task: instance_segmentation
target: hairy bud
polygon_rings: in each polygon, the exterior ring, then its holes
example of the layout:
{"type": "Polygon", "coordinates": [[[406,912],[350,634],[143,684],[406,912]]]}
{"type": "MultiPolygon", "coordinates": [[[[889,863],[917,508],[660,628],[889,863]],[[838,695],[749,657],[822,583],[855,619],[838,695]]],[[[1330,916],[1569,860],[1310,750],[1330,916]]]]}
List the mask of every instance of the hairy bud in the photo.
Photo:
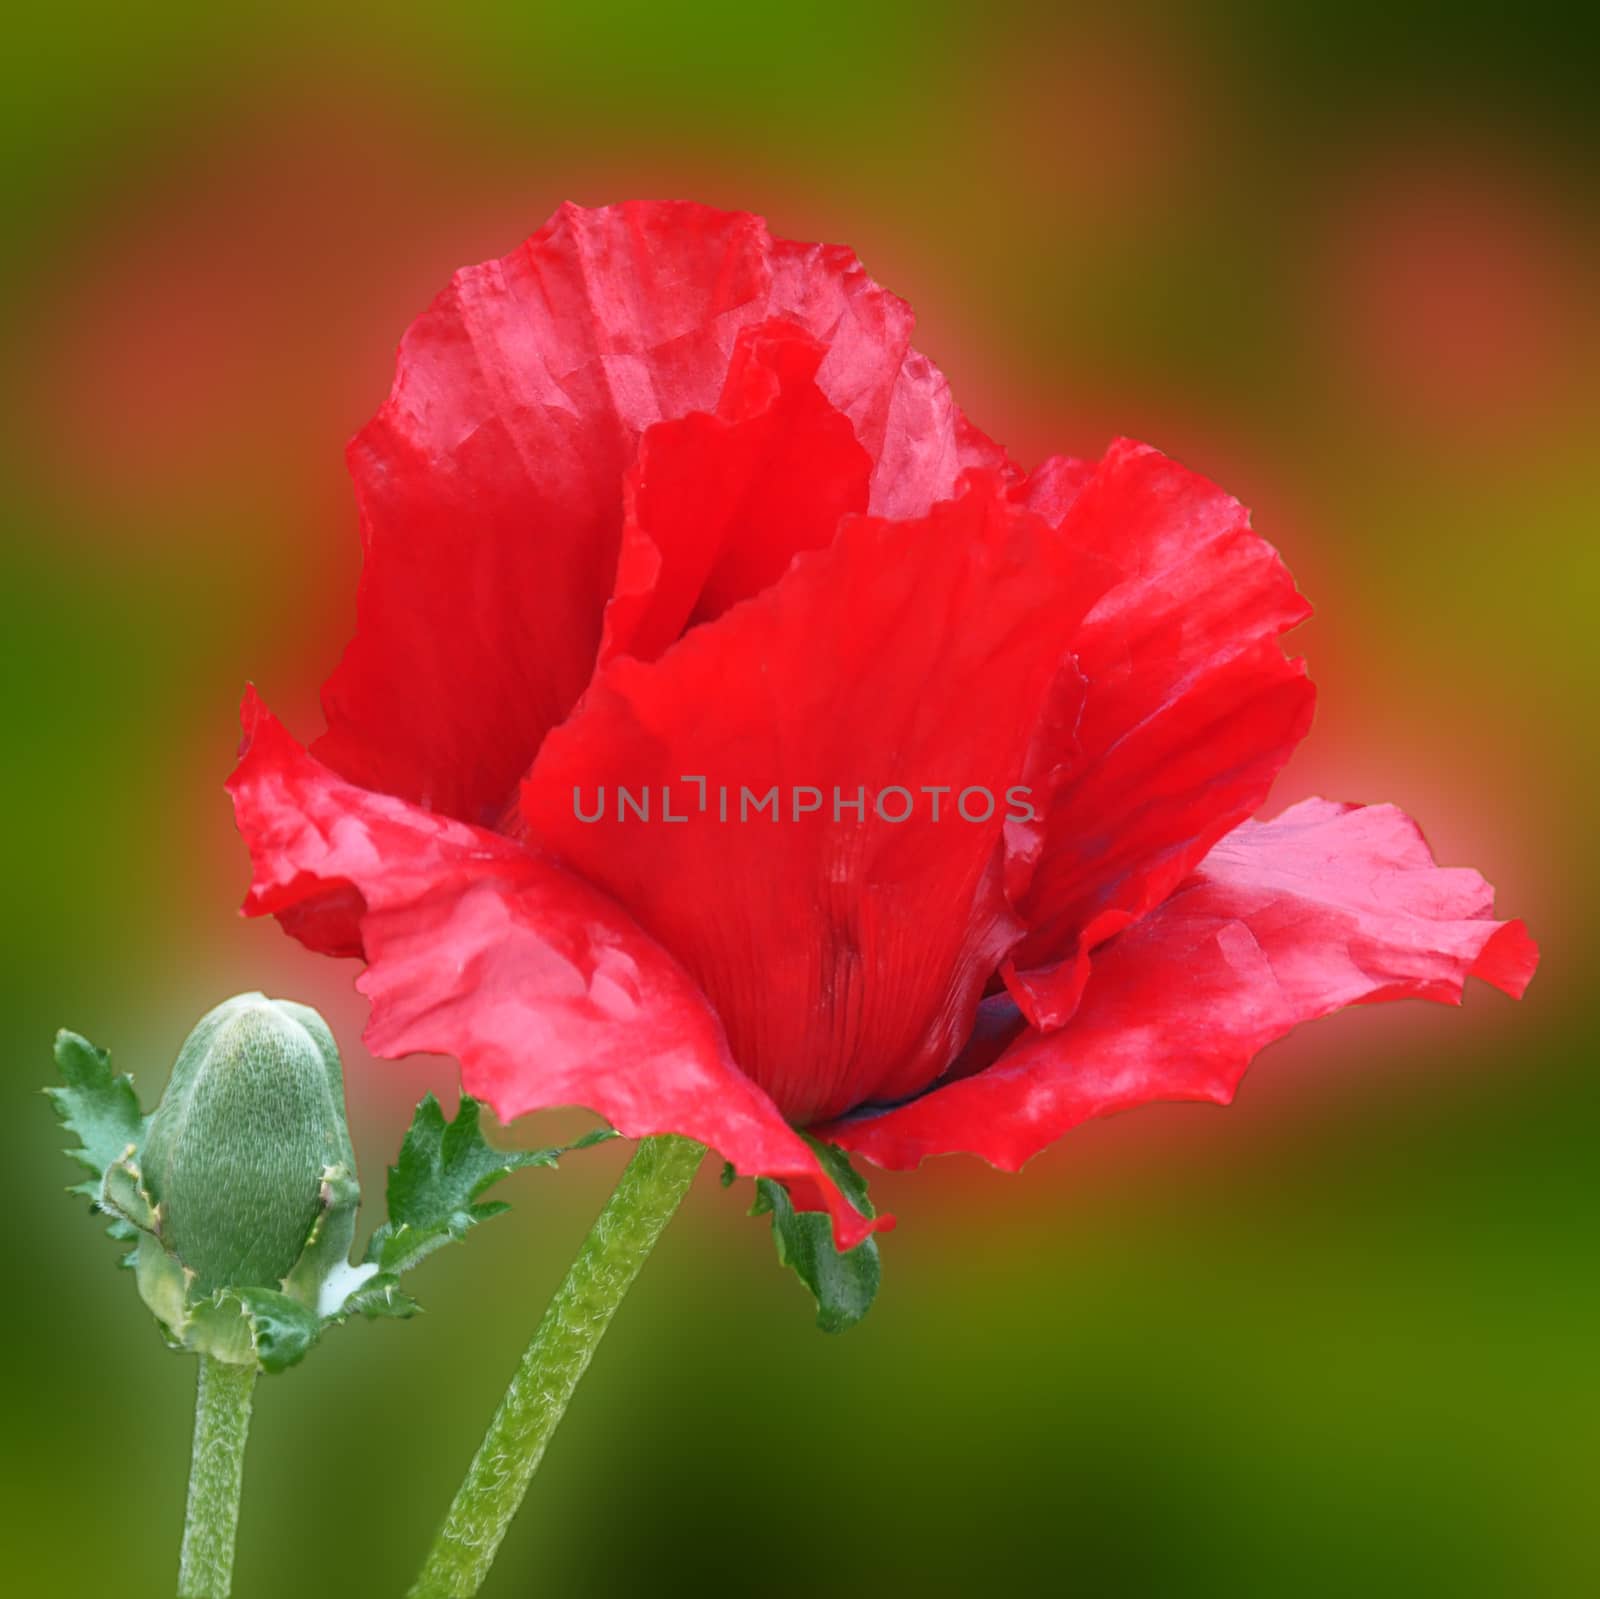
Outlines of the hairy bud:
{"type": "Polygon", "coordinates": [[[348,1264],[360,1195],[346,1119],[341,1067],[335,1042],[322,1018],[308,1007],[251,993],[229,999],[202,1018],[183,1045],[144,1139],[106,1170],[100,1204],[141,1233],[136,1263],[139,1291],[173,1343],[225,1360],[272,1366],[294,1360],[348,1295],[378,1268],[348,1264]]]}

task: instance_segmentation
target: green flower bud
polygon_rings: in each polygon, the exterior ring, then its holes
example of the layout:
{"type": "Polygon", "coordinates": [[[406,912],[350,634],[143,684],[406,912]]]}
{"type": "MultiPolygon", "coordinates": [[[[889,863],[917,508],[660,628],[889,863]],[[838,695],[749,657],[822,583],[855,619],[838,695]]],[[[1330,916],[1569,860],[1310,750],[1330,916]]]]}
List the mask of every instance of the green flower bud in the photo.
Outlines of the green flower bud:
{"type": "Polygon", "coordinates": [[[305,1006],[252,993],[229,999],[202,1018],[184,1043],[144,1138],[105,1170],[101,1206],[141,1233],[136,1264],[139,1292],[173,1344],[228,1361],[276,1368],[299,1359],[324,1324],[379,1267],[349,1264],[360,1197],[346,1115],[340,1062],[334,1039],[319,1014],[305,1006]]]}
{"type": "Polygon", "coordinates": [[[158,1213],[161,1242],[193,1274],[192,1288],[202,1295],[224,1287],[279,1287],[296,1264],[325,1202],[323,1177],[331,1168],[353,1176],[355,1163],[347,1126],[340,1061],[331,1033],[314,1010],[256,993],[230,999],[207,1014],[193,1030],[180,1052],[140,1155],[144,1190],[158,1213]]]}

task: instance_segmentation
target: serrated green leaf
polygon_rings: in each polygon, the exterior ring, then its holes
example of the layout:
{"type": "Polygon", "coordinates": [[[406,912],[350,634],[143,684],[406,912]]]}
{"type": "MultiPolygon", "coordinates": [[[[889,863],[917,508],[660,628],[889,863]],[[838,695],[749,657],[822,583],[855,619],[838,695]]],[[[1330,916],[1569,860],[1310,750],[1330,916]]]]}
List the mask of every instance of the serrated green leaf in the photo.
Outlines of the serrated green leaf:
{"type": "Polygon", "coordinates": [[[80,1140],[77,1146],[64,1152],[92,1175],[69,1190],[97,1200],[106,1169],[125,1154],[130,1146],[141,1145],[150,1118],[143,1114],[130,1075],[112,1073],[109,1052],[98,1049],[81,1036],[64,1029],[55,1036],[54,1057],[64,1083],[44,1089],[63,1125],[80,1140]]]}
{"type": "MultiPolygon", "coordinates": [[[[774,1179],[757,1179],[757,1197],[751,1215],[771,1214],[773,1237],[780,1264],[792,1269],[812,1294],[817,1304],[817,1327],[826,1332],[839,1333],[858,1323],[871,1307],[880,1283],[881,1265],[876,1239],[871,1236],[846,1253],[835,1247],[831,1218],[824,1212],[797,1212],[784,1185],[774,1179]]],[[[851,1204],[865,1217],[874,1215],[864,1179],[852,1168],[842,1150],[808,1138],[819,1159],[851,1204]]]]}
{"type": "MultiPolygon", "coordinates": [[[[141,1147],[151,1119],[142,1112],[130,1075],[112,1072],[109,1054],[75,1033],[62,1029],[55,1038],[54,1057],[63,1082],[44,1089],[58,1118],[79,1143],[64,1152],[90,1175],[67,1190],[87,1198],[99,1210],[106,1171],[131,1151],[141,1147]]],[[[120,1218],[113,1218],[106,1229],[112,1238],[125,1242],[137,1236],[135,1230],[120,1218]]]]}
{"type": "MultiPolygon", "coordinates": [[[[463,1093],[455,1120],[447,1121],[436,1098],[430,1093],[420,1102],[395,1165],[389,1169],[387,1188],[388,1220],[372,1234],[364,1258],[379,1268],[380,1278],[394,1278],[414,1267],[437,1249],[508,1208],[504,1203],[479,1199],[486,1190],[513,1171],[529,1167],[553,1167],[568,1149],[556,1147],[535,1151],[502,1151],[489,1144],[480,1130],[481,1102],[463,1093]]],[[[576,1141],[569,1149],[586,1148],[616,1135],[609,1129],[599,1129],[576,1141]]]]}
{"type": "Polygon", "coordinates": [[[480,1102],[463,1093],[455,1120],[447,1121],[435,1096],[428,1094],[419,1105],[395,1166],[390,1168],[387,1189],[389,1221],[395,1225],[423,1228],[445,1225],[471,1226],[475,1200],[492,1184],[522,1166],[553,1165],[559,1151],[499,1151],[489,1144],[480,1130],[480,1102]]]}

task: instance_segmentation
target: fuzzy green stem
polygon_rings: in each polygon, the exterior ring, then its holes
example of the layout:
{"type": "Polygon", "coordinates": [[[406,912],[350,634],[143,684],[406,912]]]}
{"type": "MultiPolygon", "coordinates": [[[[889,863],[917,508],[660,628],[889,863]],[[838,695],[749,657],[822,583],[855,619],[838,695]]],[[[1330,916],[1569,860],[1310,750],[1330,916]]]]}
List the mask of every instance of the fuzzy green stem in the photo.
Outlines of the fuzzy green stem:
{"type": "Polygon", "coordinates": [[[478,1593],[545,1451],[614,1314],[663,1230],[687,1193],[706,1150],[687,1138],[666,1135],[642,1140],[538,1326],[410,1592],[410,1599],[468,1599],[478,1593]]]}
{"type": "Polygon", "coordinates": [[[227,1599],[230,1588],[244,1464],[256,1368],[200,1356],[191,1470],[177,1590],[178,1599],[227,1599]]]}

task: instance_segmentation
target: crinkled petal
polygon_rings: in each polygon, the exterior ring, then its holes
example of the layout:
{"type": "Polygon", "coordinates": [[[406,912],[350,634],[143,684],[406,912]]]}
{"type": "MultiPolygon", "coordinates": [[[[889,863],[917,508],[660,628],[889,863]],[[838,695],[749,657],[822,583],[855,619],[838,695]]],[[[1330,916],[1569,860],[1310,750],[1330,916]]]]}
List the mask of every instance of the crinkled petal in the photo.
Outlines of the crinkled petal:
{"type": "Polygon", "coordinates": [[[568,205],[512,255],[461,272],[403,339],[391,398],[350,447],[365,546],[356,634],[323,694],[329,727],[314,753],[350,780],[474,823],[500,816],[546,731],[567,715],[590,677],[617,565],[624,478],[646,427],[716,406],[741,327],[784,316],[828,346],[816,379],[827,399],[848,417],[873,460],[873,508],[909,515],[948,495],[966,465],[1004,466],[1002,452],[963,421],[940,374],[910,349],[910,309],[871,281],[848,250],[772,240],[760,218],[683,203],[633,203],[590,211],[568,205]]]}
{"type": "MultiPolygon", "coordinates": [[[[1030,798],[1027,810],[1008,817],[1004,829],[1005,853],[1004,882],[1006,894],[1014,906],[1022,901],[1048,839],[1048,821],[1055,797],[1070,775],[1080,751],[1076,733],[1087,686],[1075,657],[1069,651],[1058,664],[1026,758],[1022,780],[1030,798]]],[[[1092,565],[1079,568],[1086,586],[1095,583],[1092,565]]]]}
{"type": "Polygon", "coordinates": [[[713,619],[738,600],[754,595],[780,577],[795,554],[830,543],[844,514],[866,510],[873,463],[846,416],[829,402],[814,380],[826,348],[792,322],[777,319],[743,330],[717,410],[655,425],[644,434],[638,462],[628,476],[617,590],[606,610],[600,662],[622,652],[653,660],[691,623],[713,619]]]}
{"type": "Polygon", "coordinates": [[[992,471],[1008,482],[1020,476],[1001,448],[967,420],[952,399],[948,383],[936,366],[909,345],[916,317],[905,301],[874,283],[852,252],[841,246],[779,240],[772,243],[769,313],[789,317],[828,346],[816,380],[829,401],[850,418],[860,441],[874,461],[869,511],[881,517],[913,518],[925,515],[934,504],[953,495],[963,474],[972,468],[992,471]]]}
{"type": "Polygon", "coordinates": [[[1111,561],[1126,575],[1095,604],[1072,643],[1086,685],[1072,765],[1050,804],[1042,850],[1020,909],[1031,933],[1016,957],[1012,989],[1023,1009],[1038,1026],[1059,1026],[1077,1005],[1092,948],[1157,905],[1221,837],[1262,804],[1273,779],[1309,726],[1315,694],[1300,662],[1285,659],[1278,636],[1310,613],[1273,548],[1251,530],[1245,509],[1210,483],[1146,446],[1119,440],[1091,474],[1078,462],[1049,462],[1022,495],[1043,512],[1058,514],[1060,539],[1082,556],[1111,561]]]}
{"type": "Polygon", "coordinates": [[[1095,478],[1100,463],[1059,456],[1049,458],[1012,489],[1012,498],[1054,526],[1060,526],[1080,492],[1095,478]]]}
{"type": "Polygon", "coordinates": [[[631,1138],[673,1131],[705,1142],[747,1174],[789,1178],[828,1204],[843,1248],[872,1230],[826,1178],[809,1148],[786,1124],[766,1094],[734,1065],[720,1024],[689,976],[604,893],[509,840],[349,784],[305,753],[251,693],[244,703],[245,750],[229,786],[256,870],[245,912],[278,915],[293,932],[329,900],[342,919],[345,953],[364,953],[368,966],[357,982],[373,1006],[364,1041],[380,1057],[436,1052],[460,1060],[464,1088],[489,1102],[503,1120],[534,1110],[575,1103],[594,1110],[631,1138]]]}
{"type": "Polygon", "coordinates": [[[735,1057],[798,1126],[869,1098],[913,1092],[940,1075],[966,1035],[982,988],[1020,931],[1001,887],[1003,822],[1070,633],[1091,599],[1080,566],[1039,519],[1006,502],[992,476],[980,475],[965,495],[914,521],[849,518],[829,548],[800,555],[778,583],[688,634],[652,664],[621,656],[602,670],[576,714],[549,737],[523,789],[523,815],[532,836],[614,896],[697,977],[727,1027],[735,1057]],[[781,815],[749,808],[770,794],[781,815]],[[652,807],[649,822],[636,815],[641,795],[652,807]],[[662,817],[664,788],[676,820],[662,817]]]}
{"type": "Polygon", "coordinates": [[[1026,1029],[993,1064],[899,1107],[818,1130],[820,1135],[892,1169],[911,1167],[928,1155],[967,1150],[1011,1171],[1082,1120],[1158,1100],[1230,1100],[1253,1055],[1296,1025],[1346,1005],[1413,997],[1458,1004],[1469,975],[1520,998],[1537,965],[1538,951],[1521,922],[1492,919],[1492,890],[1475,871],[1437,867],[1415,824],[1393,806],[1353,807],[1315,800],[1296,805],[1269,823],[1245,822],[1210,852],[1200,868],[1167,902],[1099,951],[1080,1006],[1066,1026],[1049,1033],[1026,1029]]]}

